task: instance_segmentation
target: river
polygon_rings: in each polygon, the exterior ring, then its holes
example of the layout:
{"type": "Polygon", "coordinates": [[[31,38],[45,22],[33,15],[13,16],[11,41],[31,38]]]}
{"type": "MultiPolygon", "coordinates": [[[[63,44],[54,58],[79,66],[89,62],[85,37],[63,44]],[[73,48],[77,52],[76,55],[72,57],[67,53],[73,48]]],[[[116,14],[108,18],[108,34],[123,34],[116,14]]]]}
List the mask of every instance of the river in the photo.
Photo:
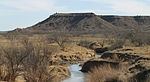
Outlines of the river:
{"type": "Polygon", "coordinates": [[[80,71],[78,70],[81,70],[81,66],[78,65],[80,64],[76,64],[74,65],[68,66],[69,69],[71,73],[71,77],[69,79],[62,81],[65,82],[84,82],[84,73],[83,73],[80,71]]]}
{"type": "MultiPolygon", "coordinates": [[[[84,73],[83,73],[80,71],[82,67],[80,66],[78,65],[80,64],[73,64],[75,65],[68,66],[68,70],[69,69],[71,73],[71,77],[70,78],[63,81],[64,82],[84,82],[84,73]]],[[[97,58],[101,57],[101,55],[97,55],[96,53],[95,58],[97,58]]]]}

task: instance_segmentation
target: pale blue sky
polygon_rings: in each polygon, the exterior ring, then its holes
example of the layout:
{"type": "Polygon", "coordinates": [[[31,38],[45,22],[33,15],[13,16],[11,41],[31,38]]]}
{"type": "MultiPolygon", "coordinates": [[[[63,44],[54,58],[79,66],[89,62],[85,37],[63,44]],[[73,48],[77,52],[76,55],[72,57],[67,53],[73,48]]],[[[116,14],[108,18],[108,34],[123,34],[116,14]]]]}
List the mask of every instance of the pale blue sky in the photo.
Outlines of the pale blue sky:
{"type": "Polygon", "coordinates": [[[45,19],[51,15],[57,12],[64,13],[62,12],[69,13],[73,13],[78,12],[76,13],[85,12],[94,12],[95,14],[106,15],[146,15],[150,15],[150,0],[0,0],[0,31],[12,30],[16,28],[23,28],[34,25],[35,24],[45,19]]]}

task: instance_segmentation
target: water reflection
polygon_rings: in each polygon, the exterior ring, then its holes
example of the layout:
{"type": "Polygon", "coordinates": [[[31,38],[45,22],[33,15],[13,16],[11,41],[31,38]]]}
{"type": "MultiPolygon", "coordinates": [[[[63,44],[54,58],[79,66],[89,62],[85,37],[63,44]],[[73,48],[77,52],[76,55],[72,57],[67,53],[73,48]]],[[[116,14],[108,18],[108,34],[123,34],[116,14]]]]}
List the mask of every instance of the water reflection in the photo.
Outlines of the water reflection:
{"type": "Polygon", "coordinates": [[[95,58],[99,58],[103,55],[100,54],[97,54],[96,53],[95,58]]]}
{"type": "MultiPolygon", "coordinates": [[[[68,67],[71,72],[71,77],[69,79],[62,81],[65,82],[84,82],[84,73],[83,73],[80,71],[78,71],[82,69],[81,68],[83,67],[79,66],[79,64],[73,64],[75,65],[68,66],[68,67]]],[[[97,58],[101,57],[101,54],[97,54],[96,53],[95,58],[97,58]]],[[[67,62],[66,61],[66,63],[67,63],[67,62]]]]}
{"type": "Polygon", "coordinates": [[[78,70],[81,70],[81,66],[80,68],[79,64],[74,64],[76,65],[68,66],[68,67],[71,72],[71,78],[68,79],[63,81],[64,82],[84,82],[84,74],[80,71],[78,70]]]}

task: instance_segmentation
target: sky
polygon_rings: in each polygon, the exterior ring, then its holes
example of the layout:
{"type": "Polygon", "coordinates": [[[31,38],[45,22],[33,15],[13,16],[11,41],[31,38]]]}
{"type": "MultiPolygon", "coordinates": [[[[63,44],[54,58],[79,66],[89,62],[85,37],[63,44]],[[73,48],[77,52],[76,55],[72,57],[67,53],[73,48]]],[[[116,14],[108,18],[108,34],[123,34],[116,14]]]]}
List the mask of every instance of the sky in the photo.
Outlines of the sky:
{"type": "Polygon", "coordinates": [[[77,13],[92,12],[99,15],[117,15],[126,16],[126,15],[130,16],[143,15],[150,16],[150,0],[0,0],[0,31],[5,31],[12,30],[16,28],[25,28],[33,25],[47,18],[51,15],[57,12],[58,13],[77,13]]]}

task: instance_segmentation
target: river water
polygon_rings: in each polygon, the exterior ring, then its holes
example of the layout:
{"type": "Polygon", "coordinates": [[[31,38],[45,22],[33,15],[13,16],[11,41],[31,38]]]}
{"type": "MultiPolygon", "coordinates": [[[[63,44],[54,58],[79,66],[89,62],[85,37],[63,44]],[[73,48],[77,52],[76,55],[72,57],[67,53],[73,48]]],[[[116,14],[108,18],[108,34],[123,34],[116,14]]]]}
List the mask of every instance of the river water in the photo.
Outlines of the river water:
{"type": "MultiPolygon", "coordinates": [[[[69,79],[62,81],[65,82],[84,82],[84,73],[83,73],[80,71],[82,67],[80,66],[78,65],[80,64],[73,64],[75,65],[68,66],[68,70],[69,69],[71,73],[71,77],[69,79]]],[[[101,55],[97,55],[96,53],[95,58],[97,58],[101,57],[101,55]]]]}
{"type": "Polygon", "coordinates": [[[69,79],[62,81],[65,82],[84,82],[84,73],[83,73],[80,71],[78,70],[81,70],[81,66],[78,65],[80,64],[76,64],[74,65],[68,66],[69,69],[71,73],[71,77],[69,79]]]}

